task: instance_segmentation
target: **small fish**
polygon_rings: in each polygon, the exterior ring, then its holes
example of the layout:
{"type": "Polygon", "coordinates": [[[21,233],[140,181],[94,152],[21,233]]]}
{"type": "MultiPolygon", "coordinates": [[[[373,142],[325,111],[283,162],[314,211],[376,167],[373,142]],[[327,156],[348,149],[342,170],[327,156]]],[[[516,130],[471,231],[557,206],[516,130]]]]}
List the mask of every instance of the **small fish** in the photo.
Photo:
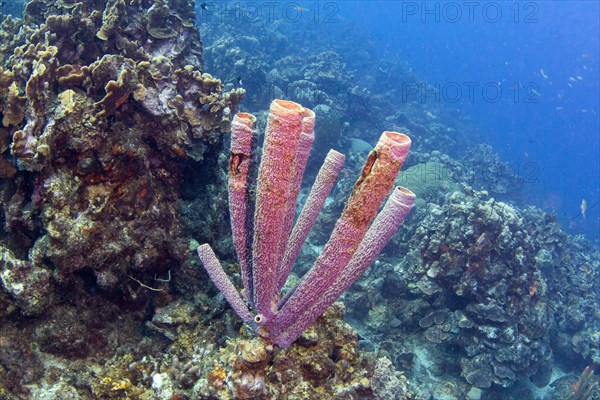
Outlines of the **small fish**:
{"type": "Polygon", "coordinates": [[[531,286],[529,292],[530,297],[536,296],[535,295],[537,291],[537,287],[535,286],[531,286]]]}
{"type": "Polygon", "coordinates": [[[207,10],[208,8],[208,6],[206,2],[202,2],[204,3],[200,3],[200,8],[203,10],[207,10]]]}
{"type": "Polygon", "coordinates": [[[589,111],[586,109],[581,109],[581,112],[586,113],[589,111]]]}
{"type": "Polygon", "coordinates": [[[569,81],[576,82],[577,80],[573,77],[569,77],[569,81]]]}
{"type": "Polygon", "coordinates": [[[580,207],[581,209],[581,214],[583,218],[584,222],[586,220],[587,202],[585,198],[583,199],[582,199],[580,207]]]}
{"type": "Polygon", "coordinates": [[[243,86],[243,83],[242,78],[238,76],[237,79],[237,84],[241,86],[242,84],[243,86]]]}
{"type": "Polygon", "coordinates": [[[584,80],[585,79],[581,76],[579,75],[575,77],[577,78],[576,79],[580,81],[584,80]]]}
{"type": "Polygon", "coordinates": [[[564,107],[556,107],[556,110],[559,111],[564,109],[564,107]]]}
{"type": "Polygon", "coordinates": [[[548,79],[548,76],[546,75],[544,70],[543,69],[539,69],[541,70],[539,71],[541,75],[544,79],[548,79]]]}

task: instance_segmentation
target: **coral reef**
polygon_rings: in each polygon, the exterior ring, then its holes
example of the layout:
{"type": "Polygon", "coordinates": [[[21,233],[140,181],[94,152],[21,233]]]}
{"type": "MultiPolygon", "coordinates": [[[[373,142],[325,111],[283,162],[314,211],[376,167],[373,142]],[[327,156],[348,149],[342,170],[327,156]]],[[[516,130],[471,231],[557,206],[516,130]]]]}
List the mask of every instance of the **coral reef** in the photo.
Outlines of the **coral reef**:
{"type": "MultiPolygon", "coordinates": [[[[1,340],[7,351],[2,360],[2,391],[23,396],[30,390],[24,387],[43,375],[40,367],[31,363],[46,363],[49,355],[77,360],[100,355],[117,316],[131,310],[130,321],[142,321],[145,315],[134,312],[173,301],[167,291],[177,285],[170,278],[184,270],[189,277],[191,267],[178,204],[182,163],[191,163],[201,170],[221,144],[224,133],[229,131],[230,118],[245,91],[241,89],[225,91],[222,82],[203,70],[200,42],[191,1],[101,1],[83,2],[32,0],[27,5],[23,19],[5,18],[0,26],[2,38],[0,65],[0,185],[3,231],[0,244],[1,340]],[[27,342],[35,343],[35,349],[28,348],[27,342]]],[[[48,394],[35,393],[31,398],[42,398],[48,394]]]]}
{"type": "Polygon", "coordinates": [[[548,302],[553,317],[552,338],[553,351],[567,362],[578,364],[582,362],[597,364],[600,360],[600,336],[598,325],[600,295],[596,289],[600,283],[600,256],[597,248],[584,238],[565,234],[560,228],[555,215],[545,214],[538,209],[530,207],[524,211],[528,218],[528,230],[532,232],[537,248],[535,259],[536,264],[543,274],[549,295],[548,302]]]}
{"type": "Polygon", "coordinates": [[[547,387],[558,358],[574,365],[582,362],[595,362],[598,293],[590,288],[598,283],[599,276],[592,272],[600,263],[600,255],[587,242],[565,235],[553,217],[534,207],[519,210],[513,206],[490,198],[488,194],[464,186],[439,205],[418,203],[416,212],[385,252],[382,261],[375,265],[377,272],[369,274],[344,296],[350,319],[365,339],[377,343],[380,350],[398,367],[412,372],[411,379],[422,385],[420,393],[428,393],[436,397],[449,396],[448,387],[426,379],[431,374],[443,380],[454,374],[462,376],[460,381],[454,380],[452,395],[459,398],[475,387],[485,392],[503,386],[518,393],[518,383],[528,380],[540,387],[547,387]],[[403,255],[402,261],[396,263],[394,253],[403,255]]]}
{"type": "MultiPolygon", "coordinates": [[[[280,19],[277,6],[267,20],[251,21],[237,1],[193,2],[186,0],[30,0],[23,14],[0,15],[0,252],[0,399],[148,399],[283,398],[398,399],[411,398],[470,399],[562,399],[598,396],[597,378],[587,366],[599,365],[599,249],[586,238],[565,234],[553,213],[523,204],[523,197],[538,171],[505,163],[487,144],[475,125],[454,106],[443,107],[438,89],[422,80],[399,53],[382,60],[377,37],[366,40],[360,27],[342,20],[326,31],[280,19]],[[211,243],[237,287],[243,286],[227,216],[229,154],[221,150],[244,91],[248,91],[242,109],[254,113],[258,130],[266,126],[269,103],[278,97],[301,102],[316,113],[315,141],[298,198],[301,205],[310,197],[308,186],[331,147],[346,153],[346,161],[283,291],[294,287],[321,253],[379,131],[389,128],[409,134],[414,143],[398,184],[412,188],[418,195],[413,211],[372,266],[342,297],[352,329],[342,321],[343,307],[336,303],[284,351],[253,335],[223,299],[193,255],[198,246],[192,238],[211,243]]],[[[2,2],[2,13],[16,3],[2,2]]]]}
{"type": "Polygon", "coordinates": [[[28,346],[26,342],[17,340],[16,328],[4,329],[0,355],[0,393],[5,399],[22,398],[51,399],[56,398],[99,399],[242,399],[304,398],[317,399],[386,399],[392,393],[398,400],[415,398],[404,375],[394,370],[389,360],[371,353],[359,353],[357,335],[343,320],[344,308],[341,303],[334,304],[295,344],[284,350],[275,349],[243,328],[241,334],[233,331],[228,318],[199,321],[180,319],[188,312],[195,314],[201,312],[200,303],[179,302],[170,305],[157,320],[175,333],[171,339],[134,329],[137,324],[133,315],[118,316],[116,307],[103,303],[95,305],[88,303],[89,311],[82,316],[74,309],[61,311],[62,315],[48,315],[52,319],[61,318],[61,325],[35,335],[41,348],[28,346]],[[91,336],[77,320],[92,317],[96,325],[96,336],[91,336]],[[229,339],[223,332],[237,337],[229,339]],[[23,384],[35,384],[26,388],[23,384]]]}
{"type": "MultiPolygon", "coordinates": [[[[8,248],[29,263],[36,273],[52,271],[53,281],[67,286],[75,273],[93,274],[100,288],[114,290],[134,282],[127,276],[142,278],[163,275],[184,263],[187,245],[183,237],[178,208],[179,160],[186,158],[201,163],[207,150],[221,142],[222,133],[229,131],[230,117],[244,92],[240,89],[224,93],[221,81],[202,71],[201,45],[195,26],[193,4],[183,1],[145,1],[128,3],[119,1],[81,3],[34,0],[27,5],[23,31],[30,30],[23,43],[16,43],[0,74],[0,86],[7,89],[1,97],[3,152],[10,148],[10,157],[16,164],[16,169],[4,158],[3,178],[18,177],[11,186],[5,186],[4,196],[13,207],[3,207],[10,235],[25,237],[18,243],[12,243],[8,248]]],[[[14,22],[6,19],[1,30],[11,32],[14,22]]]]}
{"type": "Polygon", "coordinates": [[[551,354],[549,334],[551,316],[548,310],[548,297],[546,284],[535,264],[536,249],[524,219],[516,209],[505,203],[486,198],[487,193],[471,191],[467,188],[465,193],[455,192],[442,207],[430,204],[427,216],[417,229],[411,241],[414,247],[409,252],[404,266],[413,284],[411,292],[420,293],[427,302],[429,310],[418,322],[425,338],[434,343],[453,343],[462,349],[461,368],[467,382],[481,388],[489,388],[492,383],[507,387],[524,377],[534,377],[547,384],[551,354]]]}
{"type": "Polygon", "coordinates": [[[219,399],[273,399],[277,398],[298,399],[365,399],[369,398],[382,399],[407,399],[414,398],[403,375],[396,372],[386,358],[377,358],[372,354],[361,355],[358,350],[357,336],[342,320],[344,309],[341,303],[335,303],[315,325],[301,335],[297,343],[284,350],[277,350],[261,339],[237,339],[228,343],[227,347],[221,349],[216,355],[214,368],[208,372],[205,379],[200,379],[201,392],[219,399]]]}
{"type": "MultiPolygon", "coordinates": [[[[469,119],[456,109],[446,110],[436,100],[435,88],[420,80],[411,66],[399,60],[374,62],[370,55],[375,44],[363,41],[355,27],[338,27],[339,40],[333,45],[326,41],[332,39],[304,29],[301,24],[285,24],[278,20],[274,27],[259,23],[246,25],[243,32],[230,23],[200,24],[211,40],[206,47],[211,63],[225,66],[223,73],[230,87],[243,86],[249,89],[249,110],[266,109],[271,98],[285,95],[314,109],[319,121],[328,121],[323,131],[317,123],[316,139],[345,151],[355,139],[372,142],[368,134],[381,124],[409,134],[415,142],[399,183],[415,189],[418,195],[414,211],[371,270],[342,297],[349,308],[348,319],[360,332],[366,346],[386,353],[396,366],[408,370],[419,382],[421,393],[434,393],[438,396],[492,396],[500,391],[518,396],[520,384],[531,377],[537,385],[545,385],[550,365],[582,368],[596,359],[598,295],[588,288],[597,283],[598,250],[585,240],[564,234],[552,213],[522,204],[526,185],[536,182],[535,165],[524,165],[522,171],[505,162],[487,145],[477,144],[484,139],[469,119]],[[416,274],[417,267],[429,272],[431,260],[415,255],[430,235],[439,239],[443,249],[447,238],[435,233],[444,227],[434,224],[439,217],[447,218],[446,224],[464,249],[455,264],[464,273],[462,261],[477,265],[489,258],[494,273],[517,266],[524,283],[512,276],[513,293],[510,301],[494,304],[476,292],[458,297],[451,286],[462,278],[458,271],[448,279],[429,278],[426,273],[416,274]],[[453,193],[462,193],[461,183],[472,185],[471,193],[484,190],[497,200],[486,205],[503,218],[519,216],[498,233],[498,221],[467,222],[468,230],[459,231],[467,216],[463,213],[430,215],[430,211],[447,210],[453,193]],[[480,389],[470,384],[460,372],[474,373],[477,349],[471,356],[465,354],[470,333],[481,346],[480,356],[494,354],[495,348],[509,348],[501,357],[514,359],[491,362],[497,369],[486,376],[492,386],[480,389]],[[534,360],[528,368],[518,361],[518,351],[494,336],[492,328],[503,329],[510,323],[518,324],[515,342],[534,340],[519,351],[530,352],[534,360]],[[441,287],[441,291],[429,295],[417,286],[423,276],[441,287]],[[492,240],[478,252],[475,245],[483,232],[483,244],[491,238],[516,236],[504,244],[492,240]],[[529,315],[541,318],[540,336],[525,321],[529,315]],[[511,316],[504,322],[489,320],[483,314],[488,311],[511,316]],[[431,383],[430,374],[442,377],[452,390],[431,383]],[[437,295],[451,302],[452,307],[431,305],[437,295]],[[317,86],[312,80],[319,73],[329,82],[327,86],[317,86]],[[300,38],[311,47],[295,47],[293,41],[300,38]],[[523,245],[521,250],[505,249],[513,243],[523,245]],[[510,307],[524,306],[523,314],[516,313],[510,307]],[[464,371],[456,354],[467,359],[464,371]],[[474,328],[458,327],[458,323],[469,325],[472,316],[474,328]],[[412,257],[402,262],[398,260],[412,251],[412,257]],[[403,99],[393,105],[385,99],[403,99]],[[329,63],[319,54],[328,54],[329,63]],[[406,89],[416,89],[407,96],[406,89]],[[470,251],[476,258],[463,254],[470,251]],[[241,62],[233,62],[238,54],[241,62]]],[[[331,200],[327,203],[299,257],[301,262],[293,272],[302,275],[321,251],[343,207],[343,200],[352,190],[352,176],[361,170],[360,156],[351,148],[331,200]]],[[[468,276],[464,283],[483,284],[482,293],[493,288],[485,279],[468,276]]],[[[309,189],[303,188],[298,199],[305,200],[309,189]]],[[[316,161],[326,157],[322,148],[316,161]]],[[[474,383],[479,376],[476,372],[470,379],[474,383]]],[[[488,197],[473,202],[490,202],[488,197]]],[[[258,125],[265,121],[259,116],[258,125]]]]}
{"type": "MultiPolygon", "coordinates": [[[[426,86],[406,62],[382,61],[380,66],[375,67],[367,44],[357,37],[354,29],[347,27],[333,46],[315,31],[302,29],[302,24],[277,24],[270,26],[264,21],[248,24],[241,31],[237,26],[215,19],[214,11],[208,10],[198,18],[200,29],[208,40],[204,49],[208,65],[222,69],[222,77],[228,88],[243,87],[249,92],[243,106],[252,113],[267,109],[273,98],[286,98],[313,109],[324,123],[317,132],[315,146],[317,159],[322,159],[330,147],[346,153],[349,145],[348,138],[359,138],[373,144],[377,138],[373,133],[388,129],[404,132],[415,139],[413,151],[430,151],[443,148],[452,156],[462,155],[464,149],[472,145],[476,130],[464,119],[445,112],[438,102],[427,102],[422,100],[435,92],[434,88],[426,86]],[[407,87],[419,89],[407,97],[407,87]],[[312,45],[307,47],[297,45],[295,40],[312,45]]],[[[238,16],[235,3],[223,2],[219,11],[219,16],[238,16]]]]}

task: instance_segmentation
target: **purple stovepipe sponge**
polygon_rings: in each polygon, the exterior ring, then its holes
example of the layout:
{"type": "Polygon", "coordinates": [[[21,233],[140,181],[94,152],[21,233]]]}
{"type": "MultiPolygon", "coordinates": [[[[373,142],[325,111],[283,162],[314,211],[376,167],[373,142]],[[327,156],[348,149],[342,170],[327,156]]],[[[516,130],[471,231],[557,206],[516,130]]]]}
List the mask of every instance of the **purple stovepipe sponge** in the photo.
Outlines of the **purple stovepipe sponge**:
{"type": "Polygon", "coordinates": [[[314,137],[315,113],[296,103],[277,99],[270,106],[261,161],[259,167],[255,155],[257,136],[254,130],[255,117],[246,113],[237,113],[232,123],[231,155],[229,169],[229,202],[234,244],[239,258],[244,289],[243,296],[237,291],[208,244],[201,245],[198,249],[199,256],[210,277],[239,316],[253,327],[258,334],[283,348],[287,347],[325,311],[364,271],[380,253],[412,208],[415,196],[410,190],[400,187],[395,188],[381,211],[376,213],[390,191],[412,143],[406,135],[395,132],[384,132],[375,147],[370,153],[364,167],[323,251],[312,267],[288,293],[281,297],[280,293],[307,237],[334,184],[346,158],[334,149],[328,153],[295,224],[294,217],[303,174],[314,137]]]}

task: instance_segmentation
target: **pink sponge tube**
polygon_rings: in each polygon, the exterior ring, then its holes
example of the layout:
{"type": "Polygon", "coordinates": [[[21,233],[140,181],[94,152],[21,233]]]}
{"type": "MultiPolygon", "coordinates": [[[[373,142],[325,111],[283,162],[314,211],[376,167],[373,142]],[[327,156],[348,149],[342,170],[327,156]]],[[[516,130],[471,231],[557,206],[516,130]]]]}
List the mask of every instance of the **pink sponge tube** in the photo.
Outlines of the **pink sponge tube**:
{"type": "Polygon", "coordinates": [[[355,253],[348,264],[334,280],[324,293],[315,297],[315,301],[311,306],[304,310],[295,323],[286,327],[277,335],[276,342],[280,347],[287,347],[306,329],[312,325],[319,316],[323,314],[330,305],[337,300],[342,293],[360,276],[377,257],[398,229],[412,208],[415,197],[414,193],[404,187],[397,187],[392,193],[386,203],[369,228],[355,253]]]}
{"type": "Polygon", "coordinates": [[[282,288],[301,250],[301,248],[316,220],[331,190],[335,184],[338,175],[344,164],[345,159],[344,155],[334,150],[330,150],[326,157],[324,162],[319,171],[317,176],[296,223],[290,235],[281,265],[281,269],[280,278],[278,284],[278,289],[282,288]]]}
{"type": "MultiPolygon", "coordinates": [[[[315,113],[311,110],[305,108],[304,116],[302,122],[302,131],[296,155],[296,159],[286,206],[282,239],[279,244],[278,252],[283,255],[288,244],[290,235],[292,229],[297,203],[298,195],[300,191],[305,168],[307,163],[312,145],[314,141],[314,135],[315,113]]],[[[284,266],[283,260],[279,266],[277,283],[286,278],[289,273],[284,266]]],[[[281,288],[278,284],[277,291],[281,288]]]]}
{"type": "Polygon", "coordinates": [[[379,141],[368,157],[361,175],[355,184],[353,191],[322,253],[317,259],[311,269],[301,280],[294,290],[279,303],[280,310],[273,324],[273,332],[284,332],[286,328],[297,324],[300,318],[313,318],[304,314],[305,310],[310,308],[317,301],[316,297],[321,296],[334,282],[336,278],[347,265],[358,247],[384,199],[390,191],[398,173],[408,153],[411,142],[409,137],[401,133],[385,131],[379,141]]]}
{"type": "Polygon", "coordinates": [[[282,257],[284,248],[280,245],[281,241],[287,242],[287,237],[284,237],[284,229],[288,207],[289,196],[296,164],[297,152],[302,132],[305,109],[297,103],[281,100],[274,100],[271,105],[266,129],[263,153],[259,170],[256,197],[256,206],[254,222],[253,259],[254,306],[262,316],[262,321],[266,323],[274,316],[279,267],[282,257]]]}
{"type": "Polygon", "coordinates": [[[251,166],[253,162],[253,150],[256,143],[256,133],[254,129],[255,117],[247,113],[237,113],[232,121],[231,138],[231,150],[229,168],[229,206],[233,240],[240,264],[241,274],[246,296],[250,299],[252,298],[252,284],[251,277],[252,271],[251,248],[251,238],[252,240],[254,210],[252,206],[253,202],[248,198],[250,190],[253,184],[252,179],[251,166]]]}
{"type": "Polygon", "coordinates": [[[204,244],[198,247],[198,255],[215,286],[219,289],[236,313],[246,322],[252,322],[254,318],[233,284],[226,274],[211,247],[207,244],[204,244]]]}

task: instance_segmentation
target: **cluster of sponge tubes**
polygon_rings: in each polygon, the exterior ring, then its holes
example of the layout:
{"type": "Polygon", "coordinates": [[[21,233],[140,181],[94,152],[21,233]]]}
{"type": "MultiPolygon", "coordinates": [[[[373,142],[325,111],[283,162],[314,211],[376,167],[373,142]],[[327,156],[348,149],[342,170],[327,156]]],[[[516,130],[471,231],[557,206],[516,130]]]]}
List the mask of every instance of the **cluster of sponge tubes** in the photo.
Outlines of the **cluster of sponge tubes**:
{"type": "Polygon", "coordinates": [[[407,135],[385,131],[370,154],[328,242],[312,267],[293,288],[282,296],[281,291],[307,237],[334,184],[345,160],[345,156],[334,150],[329,151],[303,207],[294,225],[294,217],[303,174],[314,137],[315,113],[291,101],[274,100],[270,106],[260,166],[256,158],[257,134],[254,129],[255,117],[247,113],[238,113],[232,123],[231,154],[229,169],[229,202],[233,239],[240,263],[244,291],[240,294],[224,271],[215,254],[207,243],[198,248],[199,257],[212,280],[241,318],[253,327],[258,334],[282,348],[289,346],[306,329],[353,283],[376,258],[402,223],[412,207],[416,195],[402,187],[391,188],[408,153],[411,142],[407,135]],[[392,189],[391,193],[381,212],[377,212],[392,189]]]}

